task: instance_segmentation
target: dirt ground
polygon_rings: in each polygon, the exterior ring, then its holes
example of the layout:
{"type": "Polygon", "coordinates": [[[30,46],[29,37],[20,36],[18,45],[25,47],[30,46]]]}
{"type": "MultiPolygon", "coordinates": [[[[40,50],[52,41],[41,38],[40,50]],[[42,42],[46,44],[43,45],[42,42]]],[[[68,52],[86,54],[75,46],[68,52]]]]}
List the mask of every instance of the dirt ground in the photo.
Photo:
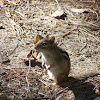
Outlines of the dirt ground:
{"type": "Polygon", "coordinates": [[[55,0],[31,0],[27,1],[23,0],[13,1],[15,0],[9,0],[5,1],[1,0],[0,3],[0,100],[100,100],[100,4],[99,0],[92,0],[85,2],[82,0],[58,0],[59,5],[55,0]],[[44,36],[48,35],[51,36],[55,36],[56,40],[60,47],[66,50],[69,54],[71,61],[71,69],[68,81],[59,85],[53,85],[54,81],[50,80],[48,76],[41,67],[41,58],[36,62],[33,61],[31,64],[31,67],[28,65],[29,61],[27,57],[31,49],[32,51],[34,47],[34,41],[37,34],[44,36]],[[64,11],[66,15],[58,19],[51,15],[60,8],[64,11]]]}

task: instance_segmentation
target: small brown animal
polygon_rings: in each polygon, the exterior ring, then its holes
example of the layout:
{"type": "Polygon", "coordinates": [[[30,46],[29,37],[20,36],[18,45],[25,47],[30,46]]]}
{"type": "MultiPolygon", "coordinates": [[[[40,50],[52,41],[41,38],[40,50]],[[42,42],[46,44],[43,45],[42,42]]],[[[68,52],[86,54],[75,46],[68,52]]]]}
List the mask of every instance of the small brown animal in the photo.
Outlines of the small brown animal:
{"type": "Polygon", "coordinates": [[[46,64],[44,65],[46,65],[47,72],[51,79],[52,79],[58,84],[63,83],[61,82],[65,81],[69,74],[70,70],[70,65],[71,67],[70,60],[69,56],[67,52],[63,50],[59,47],[57,45],[54,41],[55,41],[55,37],[54,36],[50,38],[48,36],[40,40],[36,43],[35,49],[39,52],[41,53],[42,57],[42,65],[46,64]]]}

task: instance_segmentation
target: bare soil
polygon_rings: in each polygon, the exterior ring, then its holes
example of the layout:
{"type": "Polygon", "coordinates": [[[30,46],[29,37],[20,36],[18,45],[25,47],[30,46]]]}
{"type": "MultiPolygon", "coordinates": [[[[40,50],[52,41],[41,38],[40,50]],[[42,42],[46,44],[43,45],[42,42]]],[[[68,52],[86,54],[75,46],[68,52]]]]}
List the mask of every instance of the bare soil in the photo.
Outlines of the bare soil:
{"type": "Polygon", "coordinates": [[[63,19],[58,19],[51,16],[51,14],[58,10],[59,8],[58,4],[52,0],[29,0],[30,2],[22,0],[16,1],[17,5],[12,2],[3,1],[1,0],[0,3],[0,100],[100,100],[100,4],[99,0],[93,0],[85,2],[77,0],[68,1],[66,0],[58,1],[61,8],[66,14],[66,17],[63,19]],[[44,36],[48,35],[51,36],[55,36],[57,42],[61,48],[65,49],[69,54],[71,61],[71,70],[68,81],[66,81],[59,85],[53,85],[54,81],[50,80],[48,76],[41,67],[41,62],[40,58],[37,62],[32,61],[30,69],[29,64],[29,60],[26,60],[26,56],[29,54],[30,50],[33,50],[34,46],[34,41],[37,34],[44,36]],[[87,10],[81,13],[77,12],[73,12],[70,8],[85,9],[87,10]]]}

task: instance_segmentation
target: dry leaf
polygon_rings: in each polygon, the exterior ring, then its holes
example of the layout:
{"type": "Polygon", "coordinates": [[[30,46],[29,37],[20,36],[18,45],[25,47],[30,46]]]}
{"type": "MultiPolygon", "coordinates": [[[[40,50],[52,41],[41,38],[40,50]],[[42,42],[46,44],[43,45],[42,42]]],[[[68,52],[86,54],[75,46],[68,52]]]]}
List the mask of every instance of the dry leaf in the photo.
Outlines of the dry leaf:
{"type": "Polygon", "coordinates": [[[66,15],[66,13],[62,10],[58,10],[54,12],[51,16],[56,18],[59,19],[65,19],[66,15]]]}
{"type": "Polygon", "coordinates": [[[34,58],[34,60],[38,60],[32,55],[34,53],[32,49],[29,54],[28,53],[27,58],[31,58],[29,57],[34,58]]]}
{"type": "Polygon", "coordinates": [[[97,95],[100,95],[100,90],[98,89],[96,89],[95,92],[97,95]]]}
{"type": "Polygon", "coordinates": [[[36,37],[36,41],[35,39],[34,44],[35,44],[40,40],[44,38],[40,35],[37,35],[36,37]]]}
{"type": "Polygon", "coordinates": [[[69,8],[70,11],[77,13],[82,13],[86,11],[90,11],[87,9],[81,9],[73,8],[69,8]]]}

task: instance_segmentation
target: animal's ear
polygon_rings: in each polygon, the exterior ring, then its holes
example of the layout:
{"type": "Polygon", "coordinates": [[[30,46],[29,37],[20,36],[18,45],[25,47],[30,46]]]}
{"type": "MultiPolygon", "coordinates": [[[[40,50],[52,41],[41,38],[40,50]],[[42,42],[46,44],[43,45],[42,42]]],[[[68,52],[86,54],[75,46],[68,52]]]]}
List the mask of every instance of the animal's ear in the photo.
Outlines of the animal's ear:
{"type": "Polygon", "coordinates": [[[36,41],[35,39],[34,44],[35,44],[40,40],[44,38],[42,36],[38,34],[36,37],[36,41]]]}
{"type": "Polygon", "coordinates": [[[49,39],[49,35],[46,35],[45,38],[48,39],[49,39]]]}
{"type": "Polygon", "coordinates": [[[55,37],[53,36],[49,39],[54,42],[55,41],[55,37]]]}

